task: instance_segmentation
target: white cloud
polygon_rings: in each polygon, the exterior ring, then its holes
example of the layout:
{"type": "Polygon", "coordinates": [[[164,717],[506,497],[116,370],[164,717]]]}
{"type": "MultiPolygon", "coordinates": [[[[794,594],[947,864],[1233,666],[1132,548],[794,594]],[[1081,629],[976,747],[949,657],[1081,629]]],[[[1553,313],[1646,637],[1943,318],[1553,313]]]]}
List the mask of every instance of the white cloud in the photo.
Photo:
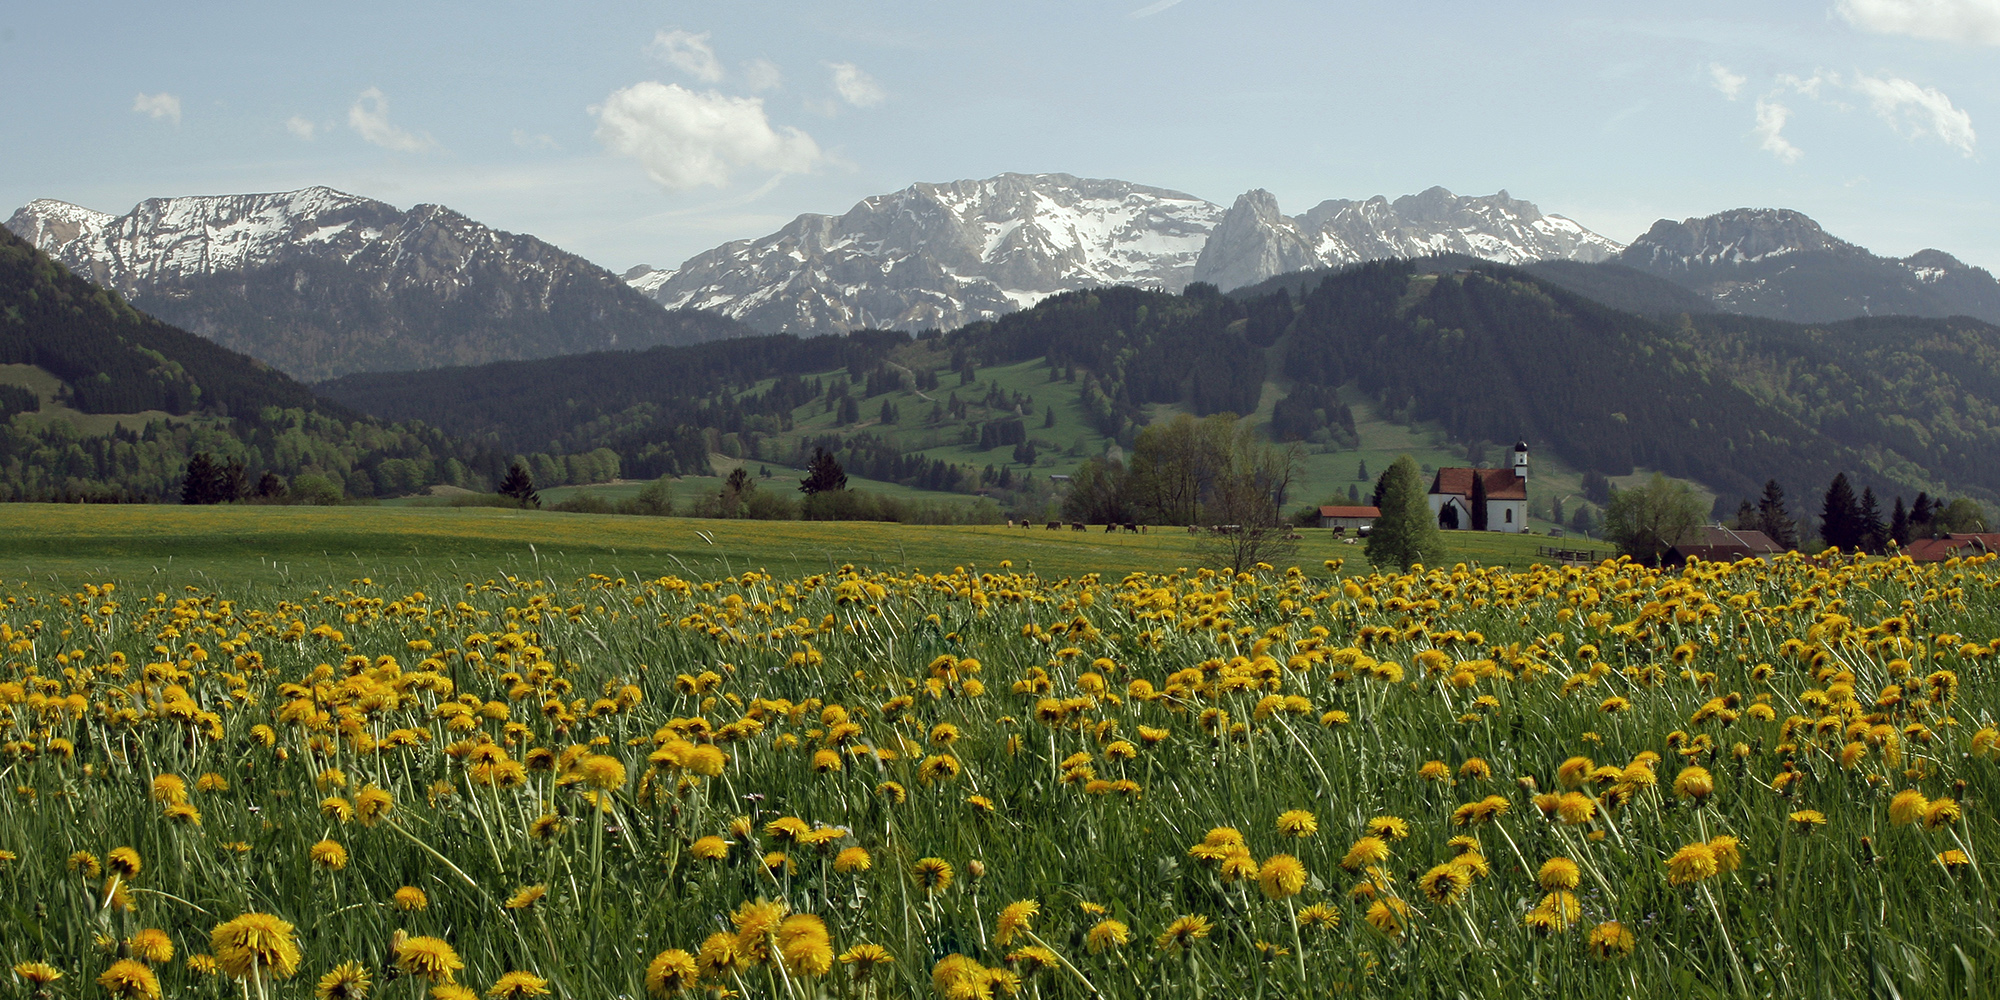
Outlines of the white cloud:
{"type": "Polygon", "coordinates": [[[852,63],[828,63],[828,67],[832,72],[833,84],[842,99],[856,107],[868,107],[883,102],[887,92],[871,77],[852,63]]]}
{"type": "Polygon", "coordinates": [[[349,112],[348,123],[367,142],[389,149],[406,152],[420,152],[436,146],[436,141],[427,134],[417,135],[391,125],[388,121],[388,104],[385,96],[379,89],[371,87],[359,95],[349,112]]]}
{"type": "Polygon", "coordinates": [[[1804,78],[1789,74],[1781,74],[1778,79],[1780,88],[1815,99],[1820,99],[1822,90],[1829,87],[1838,88],[1843,86],[1841,78],[1838,74],[1816,69],[1812,76],[1804,78]]]}
{"type": "Polygon", "coordinates": [[[612,152],[637,158],[651,178],[668,189],[682,190],[704,185],[722,187],[737,169],[769,170],[778,174],[807,172],[824,158],[812,137],[794,128],[773,128],[759,98],[730,97],[715,92],[695,93],[680,86],[647,81],[613,92],[602,105],[589,109],[598,120],[596,139],[612,152]]]}
{"type": "Polygon", "coordinates": [[[1162,12],[1182,2],[1182,0],[1156,0],[1156,2],[1147,5],[1131,12],[1130,17],[1135,18],[1146,18],[1162,12]]]}
{"type": "Polygon", "coordinates": [[[285,124],[288,131],[296,137],[303,140],[310,141],[316,137],[318,126],[311,120],[299,115],[289,117],[285,124]]]}
{"type": "Polygon", "coordinates": [[[1802,155],[1802,151],[1783,136],[1782,131],[1791,113],[1788,107],[1760,97],[1756,103],[1756,125],[1755,132],[1760,139],[1761,148],[1770,153],[1781,162],[1788,164],[1796,162],[1802,155]]]}
{"type": "Polygon", "coordinates": [[[1892,126],[1913,136],[1931,135],[1968,156],[1973,155],[1976,138],[1969,114],[1953,105],[1946,95],[1934,88],[1923,87],[1906,79],[1856,76],[1853,87],[1869,98],[1872,110],[1892,126]]]}
{"type": "Polygon", "coordinates": [[[742,77],[748,89],[753,92],[760,92],[777,89],[783,85],[783,74],[776,64],[766,59],[759,58],[745,65],[742,71],[742,77]]]}
{"type": "Polygon", "coordinates": [[[659,31],[648,47],[652,54],[685,73],[703,82],[714,83],[724,78],[724,70],[709,43],[710,33],[695,34],[676,28],[659,31]]]}
{"type": "Polygon", "coordinates": [[[1837,9],[1845,20],[1863,30],[1881,34],[1904,35],[1921,39],[2000,45],[2000,0],[1840,0],[1837,9]]]}
{"type": "Polygon", "coordinates": [[[181,120],[181,101],[177,96],[164,92],[152,95],[141,93],[136,96],[132,109],[136,113],[149,114],[154,120],[171,119],[177,126],[181,120]]]}
{"type": "Polygon", "coordinates": [[[514,144],[523,148],[556,150],[560,149],[560,145],[550,136],[546,134],[532,134],[522,129],[513,129],[511,137],[514,144]]]}
{"type": "Polygon", "coordinates": [[[1732,72],[1718,63],[1711,63],[1709,68],[1712,86],[1730,100],[1736,100],[1748,78],[1732,72]]]}

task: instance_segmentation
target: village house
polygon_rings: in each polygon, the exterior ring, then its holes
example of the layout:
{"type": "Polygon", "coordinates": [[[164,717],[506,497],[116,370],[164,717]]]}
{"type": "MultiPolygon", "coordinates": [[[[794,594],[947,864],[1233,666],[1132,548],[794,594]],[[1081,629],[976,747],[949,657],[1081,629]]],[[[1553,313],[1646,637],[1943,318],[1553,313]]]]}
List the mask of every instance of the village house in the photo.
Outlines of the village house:
{"type": "Polygon", "coordinates": [[[1695,559],[1711,562],[1732,562],[1746,558],[1771,558],[1784,550],[1760,530],[1741,530],[1713,525],[1699,528],[1691,538],[1668,549],[1664,559],[1667,563],[1677,565],[1695,559]]]}
{"type": "Polygon", "coordinates": [[[1380,516],[1379,508],[1372,506],[1342,506],[1324,505],[1319,507],[1319,527],[1344,529],[1348,531],[1362,531],[1370,528],[1375,520],[1380,516]]]}
{"type": "Polygon", "coordinates": [[[1528,453],[1526,442],[1514,446],[1512,467],[1500,469],[1449,467],[1437,469],[1428,498],[1431,513],[1442,530],[1473,530],[1479,521],[1473,515],[1475,501],[1483,502],[1485,517],[1484,530],[1519,533],[1527,530],[1527,492],[1528,453]]]}
{"type": "Polygon", "coordinates": [[[1916,562],[1940,562],[1950,559],[1980,555],[2000,549],[2000,533],[1952,533],[1942,538],[1913,540],[1901,548],[1901,552],[1916,562]]]}

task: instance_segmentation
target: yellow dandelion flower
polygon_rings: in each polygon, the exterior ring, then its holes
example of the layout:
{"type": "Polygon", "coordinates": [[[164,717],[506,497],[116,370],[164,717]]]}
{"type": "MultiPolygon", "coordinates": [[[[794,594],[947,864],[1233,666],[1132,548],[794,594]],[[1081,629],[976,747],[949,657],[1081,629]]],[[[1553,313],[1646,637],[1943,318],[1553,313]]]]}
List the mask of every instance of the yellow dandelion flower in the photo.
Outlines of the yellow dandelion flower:
{"type": "Polygon", "coordinates": [[[548,887],[543,884],[520,887],[503,905],[506,909],[523,910],[531,908],[544,899],[548,891],[548,887]]]}
{"type": "Polygon", "coordinates": [[[1258,877],[1260,888],[1266,897],[1275,900],[1282,900],[1298,894],[1303,888],[1307,878],[1306,868],[1296,857],[1286,854],[1278,854],[1270,857],[1259,867],[1258,877]]]}
{"type": "Polygon", "coordinates": [[[404,886],[397,889],[392,896],[391,903],[397,910],[407,912],[421,911],[428,907],[428,897],[421,889],[410,886],[404,886]]]}
{"type": "Polygon", "coordinates": [[[913,878],[924,891],[934,894],[942,892],[952,884],[954,871],[951,865],[942,859],[928,856],[919,860],[912,865],[911,872],[913,878]]]}
{"type": "Polygon", "coordinates": [[[1401,899],[1391,896],[1384,896],[1372,903],[1365,914],[1365,919],[1368,924],[1379,932],[1393,938],[1400,938],[1408,927],[1410,918],[1410,910],[1408,904],[1401,899]]]}
{"type": "Polygon", "coordinates": [[[456,974],[466,967],[453,947],[444,940],[430,936],[413,936],[404,940],[394,956],[395,965],[403,974],[422,978],[434,983],[450,984],[456,982],[456,974]]]}
{"type": "Polygon", "coordinates": [[[1590,822],[1595,816],[1597,808],[1597,800],[1582,792],[1571,791],[1560,794],[1555,806],[1555,815],[1560,822],[1569,825],[1579,825],[1590,822]]]}
{"type": "Polygon", "coordinates": [[[1441,905],[1456,905],[1470,890],[1472,883],[1471,873],[1464,866],[1453,863],[1446,863],[1435,866],[1418,879],[1418,886],[1426,898],[1441,905]]]}
{"type": "Polygon", "coordinates": [[[1299,909],[1296,916],[1298,924],[1301,928],[1317,928],[1330,930],[1340,924],[1340,912],[1326,903],[1316,903],[1299,909]]]}
{"type": "Polygon", "coordinates": [[[134,933],[126,942],[127,952],[134,958],[151,965],[158,965],[171,961],[174,953],[174,947],[171,939],[164,930],[149,928],[134,933]]]}
{"type": "Polygon", "coordinates": [[[1716,859],[1718,873],[1727,873],[1735,871],[1740,868],[1742,863],[1741,846],[1739,839],[1731,835],[1722,834],[1712,837],[1708,844],[1716,859]]]}
{"type": "Polygon", "coordinates": [[[1390,853],[1386,842],[1376,836],[1364,836],[1355,842],[1340,862],[1340,866],[1344,869],[1352,871],[1373,865],[1378,865],[1387,860],[1390,853]]]}
{"type": "Polygon", "coordinates": [[[119,1000],[160,1000],[162,995],[160,984],[156,975],[149,967],[138,961],[126,959],[115,962],[96,978],[97,985],[108,995],[119,1000]]]}
{"type": "Polygon", "coordinates": [[[1707,769],[1696,765],[1687,766],[1676,776],[1673,787],[1677,796],[1699,802],[1705,799],[1715,791],[1713,777],[1707,769]]]}
{"type": "Polygon", "coordinates": [[[1912,789],[1897,793],[1891,800],[1889,808],[1889,816],[1893,824],[1899,826],[1908,825],[1923,818],[1931,803],[1922,793],[1912,789]]]}
{"type": "Polygon", "coordinates": [[[856,981],[865,981],[869,979],[876,967],[893,963],[893,956],[882,946],[870,943],[863,943],[852,946],[838,957],[838,962],[849,966],[856,981]]]}
{"type": "Polygon", "coordinates": [[[854,873],[868,871],[872,866],[872,857],[864,847],[852,846],[841,850],[836,856],[833,863],[834,871],[841,873],[854,873]]]}
{"type": "Polygon", "coordinates": [[[372,985],[370,970],[359,962],[350,960],[334,967],[318,981],[314,994],[317,1000],[364,1000],[369,994],[372,985]]]}
{"type": "Polygon", "coordinates": [[[372,785],[364,787],[355,797],[355,813],[365,826],[372,826],[388,815],[394,808],[394,800],[390,793],[372,785]]]}
{"type": "Polygon", "coordinates": [[[1827,819],[1821,811],[1807,809],[1796,811],[1789,814],[1789,819],[1797,830],[1802,833],[1811,833],[1814,829],[1826,825],[1827,819]]]}
{"type": "Polygon", "coordinates": [[[1609,921],[1593,927],[1588,936],[1587,945],[1593,957],[1603,961],[1629,956],[1635,950],[1636,940],[1632,932],[1619,922],[1609,921]]]}
{"type": "Polygon", "coordinates": [[[1574,890],[1580,882],[1580,868],[1574,861],[1561,857],[1554,857],[1544,862],[1537,874],[1538,883],[1544,890],[1574,890]]]}
{"type": "Polygon", "coordinates": [[[690,847],[689,852],[695,859],[705,861],[721,861],[727,858],[730,848],[730,843],[719,836],[709,835],[698,838],[690,847]]]}
{"type": "Polygon", "coordinates": [[[1010,945],[1017,934],[1032,931],[1031,921],[1040,913],[1039,903],[1034,900],[1021,900],[1009,904],[1002,909],[996,921],[995,943],[1002,947],[1010,945]]]}
{"type": "Polygon", "coordinates": [[[182,804],[187,801],[187,787],[185,781],[176,775],[168,773],[156,776],[151,783],[151,797],[153,802],[163,805],[173,805],[182,804]]]}
{"type": "Polygon", "coordinates": [[[326,870],[337,871],[345,868],[349,860],[348,853],[342,844],[327,838],[315,844],[309,849],[309,857],[314,866],[326,870]]]}
{"type": "Polygon", "coordinates": [[[1106,918],[1096,923],[1086,934],[1086,943],[1089,951],[1094,954],[1127,944],[1130,939],[1130,928],[1123,922],[1110,918],[1106,918]]]}
{"type": "Polygon", "coordinates": [[[1962,850],[1950,849],[1940,853],[1937,858],[1938,862],[1947,872],[1955,875],[1971,865],[1970,859],[1962,850]]]}
{"type": "Polygon", "coordinates": [[[1207,917],[1197,915],[1185,915],[1175,919],[1156,937],[1156,946],[1158,950],[1183,950],[1192,946],[1195,942],[1207,937],[1211,931],[1211,924],[1207,917]]]}
{"type": "Polygon", "coordinates": [[[141,856],[132,847],[118,847],[109,852],[106,861],[107,868],[129,880],[138,876],[143,868],[141,856]]]}
{"type": "Polygon", "coordinates": [[[338,823],[345,824],[353,818],[354,810],[352,803],[344,797],[336,796],[330,796],[321,800],[319,804],[319,810],[323,816],[338,823]]]}
{"type": "Polygon", "coordinates": [[[1696,842],[1680,848],[1667,862],[1670,882],[1676,885],[1694,883],[1714,876],[1719,872],[1715,853],[1708,843],[1696,842]]]}
{"type": "Polygon", "coordinates": [[[655,956],[648,965],[645,977],[645,982],[648,993],[655,998],[673,997],[698,984],[700,973],[694,956],[682,949],[668,949],[655,956]]]}
{"type": "Polygon", "coordinates": [[[1281,813],[1276,822],[1277,828],[1282,835],[1297,838],[1312,837],[1318,830],[1318,823],[1316,817],[1309,810],[1295,809],[1281,813]]]}
{"type": "Polygon", "coordinates": [[[295,973],[300,959],[291,924],[271,914],[250,912],[217,925],[211,932],[211,949],[222,969],[233,978],[247,981],[255,974],[284,980],[295,973]]]}
{"type": "Polygon", "coordinates": [[[546,979],[524,971],[509,971],[501,976],[486,992],[485,996],[499,1000],[517,1000],[522,997],[550,995],[551,991],[546,979]]]}
{"type": "Polygon", "coordinates": [[[46,963],[31,961],[21,961],[11,967],[14,974],[32,987],[40,988],[63,978],[64,972],[46,963]]]}
{"type": "Polygon", "coordinates": [[[1928,803],[1923,813],[1923,822],[1926,828],[1933,829],[1956,822],[1962,815],[1962,809],[1956,801],[1948,798],[1941,798],[1928,803]]]}
{"type": "Polygon", "coordinates": [[[1393,816],[1380,816],[1367,821],[1366,830],[1368,835],[1378,837],[1391,842],[1408,837],[1411,831],[1409,823],[1401,818],[1393,816]]]}

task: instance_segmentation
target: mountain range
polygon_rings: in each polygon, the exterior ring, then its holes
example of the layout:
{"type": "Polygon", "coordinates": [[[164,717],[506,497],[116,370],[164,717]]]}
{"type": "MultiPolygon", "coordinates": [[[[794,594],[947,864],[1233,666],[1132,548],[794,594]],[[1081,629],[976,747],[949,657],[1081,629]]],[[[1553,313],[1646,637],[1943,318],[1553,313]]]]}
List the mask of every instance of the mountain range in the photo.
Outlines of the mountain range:
{"type": "Polygon", "coordinates": [[[95,284],[117,290],[146,312],[305,379],[319,379],[359,370],[404,369],[693,342],[744,334],[748,328],[712,313],[661,310],[605,269],[530,236],[499,232],[440,205],[419,205],[405,212],[382,202],[317,187],[285,193],[148,199],[119,217],[54,200],[37,200],[13,213],[7,228],[95,284]]]}
{"type": "Polygon", "coordinates": [[[633,268],[625,280],[669,307],[714,310],[763,331],[811,335],[865,328],[946,329],[1003,315],[1064,291],[1120,284],[1175,292],[1197,280],[1230,289],[1292,271],[1454,251],[1509,265],[1549,259],[1599,261],[1618,253],[1621,245],[1560,216],[1544,216],[1533,204],[1507,196],[1459,197],[1440,187],[1394,200],[1326,201],[1297,218],[1283,216],[1270,192],[1253,189],[1227,209],[1187,194],[1115,180],[1009,173],[982,180],[920,185],[864,200],[842,216],[803,215],[770,237],[725,243],[672,270],[633,268]]]}

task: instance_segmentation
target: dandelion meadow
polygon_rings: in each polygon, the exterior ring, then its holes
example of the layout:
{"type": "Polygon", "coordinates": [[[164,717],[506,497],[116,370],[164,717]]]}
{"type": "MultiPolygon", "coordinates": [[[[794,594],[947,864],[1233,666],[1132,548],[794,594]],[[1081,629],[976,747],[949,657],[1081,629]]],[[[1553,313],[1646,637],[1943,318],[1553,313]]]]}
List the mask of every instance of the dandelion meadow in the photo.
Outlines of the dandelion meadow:
{"type": "Polygon", "coordinates": [[[14,585],[1,612],[0,944],[14,995],[30,997],[842,997],[1459,996],[1492,997],[1980,995],[2000,964],[1985,850],[1995,845],[1998,567],[1989,556],[1939,564],[1793,556],[1660,571],[1624,563],[1518,570],[1455,566],[1395,574],[1181,572],[1053,579],[1014,569],[637,578],[442,578],[422,588],[357,577],[273,592],[96,585],[51,594],[14,585]]]}

